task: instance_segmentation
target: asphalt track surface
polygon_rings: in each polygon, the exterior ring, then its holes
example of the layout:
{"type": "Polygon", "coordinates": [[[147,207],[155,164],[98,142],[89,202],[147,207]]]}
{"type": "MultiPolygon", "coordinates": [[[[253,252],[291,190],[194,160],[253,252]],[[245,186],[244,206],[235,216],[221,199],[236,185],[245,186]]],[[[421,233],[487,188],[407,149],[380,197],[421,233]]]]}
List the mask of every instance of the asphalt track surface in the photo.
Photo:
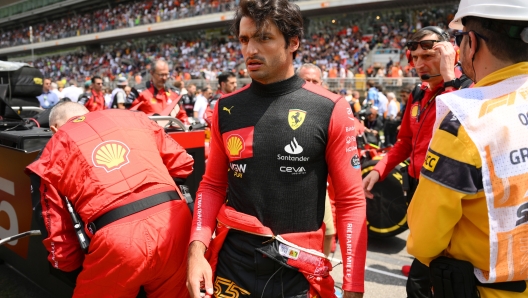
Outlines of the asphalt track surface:
{"type": "MultiPolygon", "coordinates": [[[[405,245],[408,231],[405,232],[395,237],[384,239],[378,239],[370,238],[368,244],[365,279],[365,298],[406,298],[405,288],[406,277],[401,274],[401,267],[404,265],[410,265],[412,258],[406,251],[405,245]]],[[[6,264],[0,264],[0,298],[54,298],[49,294],[19,274],[6,264]]],[[[339,264],[341,259],[340,251],[338,248],[333,255],[330,255],[332,262],[335,266],[332,272],[334,278],[337,286],[341,286],[343,273],[343,265],[339,264]]]]}

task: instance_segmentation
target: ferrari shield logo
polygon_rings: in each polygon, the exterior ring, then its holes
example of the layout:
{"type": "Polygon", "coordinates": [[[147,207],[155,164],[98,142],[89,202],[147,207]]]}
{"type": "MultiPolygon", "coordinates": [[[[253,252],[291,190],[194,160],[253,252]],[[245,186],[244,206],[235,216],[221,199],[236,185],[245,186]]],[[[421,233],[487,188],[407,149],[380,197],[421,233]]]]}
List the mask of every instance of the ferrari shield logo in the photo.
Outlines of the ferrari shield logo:
{"type": "Polygon", "coordinates": [[[305,119],[306,115],[306,111],[301,110],[297,109],[290,109],[289,112],[288,116],[288,120],[290,127],[294,130],[295,130],[300,127],[303,123],[305,119]]]}

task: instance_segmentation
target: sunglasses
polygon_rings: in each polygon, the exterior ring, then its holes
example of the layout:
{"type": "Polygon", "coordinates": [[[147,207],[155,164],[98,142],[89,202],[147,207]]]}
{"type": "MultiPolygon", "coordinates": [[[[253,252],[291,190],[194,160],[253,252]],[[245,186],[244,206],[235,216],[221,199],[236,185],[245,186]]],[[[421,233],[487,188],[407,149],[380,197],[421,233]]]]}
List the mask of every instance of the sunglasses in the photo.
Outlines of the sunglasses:
{"type": "Polygon", "coordinates": [[[407,48],[411,50],[411,51],[415,51],[418,47],[419,44],[423,50],[431,50],[436,42],[442,42],[439,40],[423,40],[421,41],[410,41],[406,43],[407,48]]]}
{"type": "Polygon", "coordinates": [[[473,32],[476,36],[486,41],[488,41],[488,38],[485,37],[478,33],[474,31],[462,32],[464,31],[454,32],[455,40],[455,46],[456,44],[459,48],[460,47],[464,36],[469,34],[469,32],[473,32]]]}

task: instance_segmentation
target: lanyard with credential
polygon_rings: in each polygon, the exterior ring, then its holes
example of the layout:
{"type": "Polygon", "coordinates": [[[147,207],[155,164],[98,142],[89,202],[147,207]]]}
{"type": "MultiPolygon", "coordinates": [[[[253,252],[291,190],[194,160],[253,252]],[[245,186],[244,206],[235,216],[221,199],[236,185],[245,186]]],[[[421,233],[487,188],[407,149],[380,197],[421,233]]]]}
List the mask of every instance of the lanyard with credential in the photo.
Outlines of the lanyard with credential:
{"type": "Polygon", "coordinates": [[[418,108],[418,110],[416,118],[416,122],[419,122],[420,116],[428,107],[432,101],[434,101],[436,97],[440,90],[440,88],[428,101],[426,104],[422,109],[418,108]]]}

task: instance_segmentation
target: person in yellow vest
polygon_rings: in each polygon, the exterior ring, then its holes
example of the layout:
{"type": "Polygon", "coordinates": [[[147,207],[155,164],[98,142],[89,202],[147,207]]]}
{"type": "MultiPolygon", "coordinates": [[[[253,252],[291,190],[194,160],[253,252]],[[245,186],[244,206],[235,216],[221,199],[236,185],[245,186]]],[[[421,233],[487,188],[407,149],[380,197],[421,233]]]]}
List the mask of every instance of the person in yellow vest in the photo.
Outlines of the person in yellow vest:
{"type": "MultiPolygon", "coordinates": [[[[478,291],[481,298],[500,297],[527,297],[526,282],[528,278],[528,0],[462,0],[457,13],[450,25],[452,29],[463,30],[455,33],[455,39],[460,48],[461,65],[465,74],[476,83],[474,87],[442,95],[437,98],[437,120],[434,134],[421,173],[419,185],[408,210],[408,221],[410,232],[407,244],[408,252],[430,267],[435,297],[456,297],[457,288],[449,285],[446,273],[457,271],[451,263],[469,265],[469,275],[467,287],[474,297],[478,291]]],[[[445,87],[459,87],[459,80],[444,83],[445,87]]]]}

